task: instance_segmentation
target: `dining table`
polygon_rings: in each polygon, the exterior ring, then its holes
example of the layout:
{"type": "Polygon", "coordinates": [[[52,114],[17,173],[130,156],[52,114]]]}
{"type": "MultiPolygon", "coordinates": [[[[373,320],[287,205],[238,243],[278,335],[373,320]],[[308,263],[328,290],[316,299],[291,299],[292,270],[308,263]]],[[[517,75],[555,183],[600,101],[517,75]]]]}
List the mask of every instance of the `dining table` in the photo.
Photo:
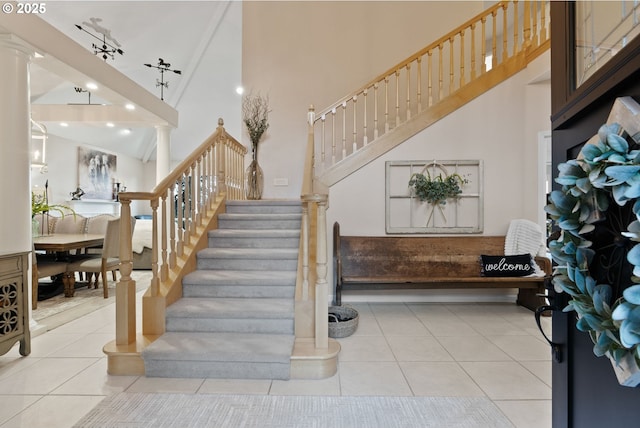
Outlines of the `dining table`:
{"type": "Polygon", "coordinates": [[[71,233],[59,233],[57,234],[43,235],[32,238],[36,250],[42,250],[50,252],[63,253],[67,253],[73,250],[78,250],[90,247],[103,246],[104,236],[103,234],[93,234],[83,233],[79,234],[71,233]]]}
{"type": "MultiPolygon", "coordinates": [[[[69,252],[75,250],[81,250],[85,248],[96,247],[102,246],[104,241],[104,234],[72,233],[53,233],[55,234],[43,235],[33,237],[33,244],[35,250],[51,252],[56,254],[56,259],[65,260],[69,257],[69,252]]],[[[75,272],[66,272],[68,273],[60,275],[64,285],[64,293],[66,297],[73,297],[75,289],[75,272]]]]}

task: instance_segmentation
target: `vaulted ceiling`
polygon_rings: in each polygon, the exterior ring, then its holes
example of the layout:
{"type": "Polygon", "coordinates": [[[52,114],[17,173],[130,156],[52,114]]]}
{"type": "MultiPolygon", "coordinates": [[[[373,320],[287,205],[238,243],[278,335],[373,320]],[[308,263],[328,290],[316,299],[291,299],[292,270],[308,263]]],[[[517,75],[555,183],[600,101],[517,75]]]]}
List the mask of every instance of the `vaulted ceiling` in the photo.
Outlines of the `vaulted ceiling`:
{"type": "MultiPolygon", "coordinates": [[[[163,94],[164,102],[179,112],[179,126],[171,133],[173,161],[182,159],[203,141],[215,128],[219,117],[225,118],[226,129],[233,133],[240,129],[240,97],[235,91],[241,83],[241,3],[229,1],[57,1],[46,3],[46,11],[41,18],[93,54],[92,44],[101,46],[104,39],[111,46],[119,47],[124,53],[107,56],[106,63],[158,98],[163,94]],[[143,64],[158,65],[160,58],[171,66],[162,76],[168,87],[157,86],[161,76],[159,69],[147,67],[143,64]],[[105,38],[95,30],[96,24],[106,29],[111,38],[105,38]],[[170,70],[180,70],[180,75],[170,70]]],[[[86,111],[101,110],[100,104],[111,104],[101,88],[85,92],[85,83],[70,78],[70,73],[64,71],[53,73],[50,65],[40,64],[46,59],[34,59],[30,67],[31,94],[34,116],[45,117],[44,123],[50,134],[69,140],[124,154],[146,161],[155,157],[155,129],[142,121],[112,120],[108,128],[104,120],[86,120],[73,122],[63,127],[55,114],[45,114],[51,105],[81,106],[86,111]]]]}

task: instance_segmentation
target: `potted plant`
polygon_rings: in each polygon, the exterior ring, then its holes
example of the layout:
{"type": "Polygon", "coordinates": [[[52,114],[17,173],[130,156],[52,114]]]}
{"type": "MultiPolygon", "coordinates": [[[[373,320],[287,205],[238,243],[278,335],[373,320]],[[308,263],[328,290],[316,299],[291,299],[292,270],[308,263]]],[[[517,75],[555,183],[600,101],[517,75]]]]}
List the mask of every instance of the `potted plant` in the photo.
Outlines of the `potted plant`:
{"type": "Polygon", "coordinates": [[[443,206],[451,199],[458,200],[462,192],[462,187],[470,181],[456,173],[444,176],[440,173],[432,177],[428,169],[425,167],[425,173],[414,173],[409,180],[409,186],[415,195],[422,202],[427,202],[432,205],[432,209],[426,224],[428,224],[432,217],[436,206],[441,211],[446,224],[446,216],[444,215],[443,206]]]}
{"type": "Polygon", "coordinates": [[[40,223],[36,217],[39,214],[43,216],[51,211],[57,211],[63,217],[67,214],[71,214],[75,217],[76,213],[70,206],[55,204],[50,205],[47,200],[45,194],[36,194],[35,192],[31,192],[32,227],[33,236],[38,236],[40,233],[40,223]]]}
{"type": "Polygon", "coordinates": [[[246,171],[245,184],[245,192],[247,199],[261,199],[264,182],[263,172],[257,160],[258,150],[258,144],[269,126],[268,120],[269,108],[269,98],[259,94],[255,95],[250,93],[243,98],[242,105],[242,115],[243,121],[247,128],[252,147],[252,160],[246,171]]]}

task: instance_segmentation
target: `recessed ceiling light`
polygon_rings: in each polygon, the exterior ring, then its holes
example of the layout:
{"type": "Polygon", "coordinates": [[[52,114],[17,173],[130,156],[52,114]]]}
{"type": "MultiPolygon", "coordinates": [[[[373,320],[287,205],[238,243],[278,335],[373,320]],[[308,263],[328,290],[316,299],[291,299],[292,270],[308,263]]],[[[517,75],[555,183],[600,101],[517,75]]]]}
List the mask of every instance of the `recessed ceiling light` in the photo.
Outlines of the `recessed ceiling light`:
{"type": "Polygon", "coordinates": [[[236,93],[240,95],[242,95],[244,92],[244,88],[242,86],[238,86],[236,89],[236,93]]]}
{"type": "Polygon", "coordinates": [[[106,125],[108,127],[112,128],[116,125],[115,124],[111,122],[107,122],[106,125]]]}
{"type": "Polygon", "coordinates": [[[90,82],[86,84],[86,88],[90,90],[94,90],[98,89],[98,88],[97,84],[93,83],[94,82],[90,82]]]}
{"type": "Polygon", "coordinates": [[[123,135],[130,135],[131,133],[131,129],[123,129],[119,132],[123,135]]]}
{"type": "Polygon", "coordinates": [[[68,127],[69,125],[69,124],[65,122],[62,122],[61,121],[60,126],[64,127],[68,127]]]}
{"type": "Polygon", "coordinates": [[[135,110],[135,106],[133,104],[129,103],[125,105],[125,108],[128,110],[135,110]]]}

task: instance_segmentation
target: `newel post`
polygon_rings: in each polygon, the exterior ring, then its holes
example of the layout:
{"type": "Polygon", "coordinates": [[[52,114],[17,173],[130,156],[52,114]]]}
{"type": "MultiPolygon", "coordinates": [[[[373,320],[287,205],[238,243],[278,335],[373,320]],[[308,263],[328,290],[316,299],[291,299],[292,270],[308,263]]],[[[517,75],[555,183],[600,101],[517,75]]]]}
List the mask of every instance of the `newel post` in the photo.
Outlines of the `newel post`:
{"type": "Polygon", "coordinates": [[[326,218],[326,211],[328,199],[328,195],[319,195],[317,218],[317,277],[315,295],[315,306],[316,310],[315,317],[315,344],[316,348],[328,348],[328,297],[327,266],[327,241],[326,218]]]}
{"type": "Polygon", "coordinates": [[[121,262],[120,267],[121,279],[116,285],[116,345],[126,345],[132,343],[136,340],[136,282],[131,278],[132,266],[132,248],[131,235],[132,237],[130,200],[121,197],[120,234],[119,240],[120,244],[119,252],[121,262]]]}
{"type": "Polygon", "coordinates": [[[222,192],[226,192],[226,157],[227,153],[224,135],[225,136],[226,132],[223,126],[224,124],[223,119],[219,117],[218,121],[217,136],[216,149],[217,155],[215,161],[217,166],[216,170],[217,176],[218,193],[222,192]]]}

